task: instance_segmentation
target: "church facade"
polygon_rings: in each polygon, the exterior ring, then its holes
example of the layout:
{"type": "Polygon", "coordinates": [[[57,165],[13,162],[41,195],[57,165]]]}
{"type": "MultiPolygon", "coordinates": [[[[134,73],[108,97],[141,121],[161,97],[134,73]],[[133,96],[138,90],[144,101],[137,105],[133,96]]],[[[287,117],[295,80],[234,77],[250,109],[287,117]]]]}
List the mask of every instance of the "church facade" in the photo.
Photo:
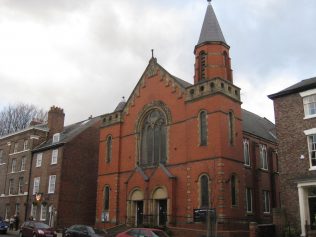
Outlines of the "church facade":
{"type": "Polygon", "coordinates": [[[274,125],[269,121],[241,108],[240,89],[234,84],[229,53],[230,48],[225,40],[211,4],[208,4],[199,40],[194,50],[195,58],[194,85],[180,79],[167,72],[152,56],[146,69],[126,102],[121,102],[113,113],[103,115],[100,135],[96,225],[103,228],[121,224],[136,226],[168,226],[172,228],[185,227],[195,230],[206,228],[198,213],[209,209],[215,214],[219,229],[230,231],[231,227],[226,223],[238,223],[240,230],[247,230],[242,225],[248,226],[249,221],[272,223],[272,207],[279,207],[279,192],[277,166],[276,138],[274,134],[274,125]]]}

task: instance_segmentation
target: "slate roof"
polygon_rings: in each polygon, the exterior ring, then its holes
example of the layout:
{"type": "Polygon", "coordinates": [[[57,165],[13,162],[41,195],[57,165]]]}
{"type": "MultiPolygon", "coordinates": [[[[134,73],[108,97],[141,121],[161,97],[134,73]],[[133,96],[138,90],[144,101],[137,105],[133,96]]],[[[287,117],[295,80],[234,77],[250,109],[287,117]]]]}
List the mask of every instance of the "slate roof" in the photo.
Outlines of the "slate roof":
{"type": "Polygon", "coordinates": [[[312,89],[316,88],[316,77],[312,77],[314,78],[305,79],[300,82],[293,85],[279,92],[269,95],[267,96],[271,99],[274,99],[280,97],[292,94],[297,93],[311,89],[312,89]]]}
{"type": "Polygon", "coordinates": [[[243,127],[243,131],[252,134],[256,136],[261,137],[272,142],[276,142],[276,133],[275,126],[272,122],[267,119],[263,117],[261,117],[249,111],[242,109],[242,116],[243,122],[242,120],[243,127]]]}
{"type": "Polygon", "coordinates": [[[33,152],[43,151],[44,150],[49,149],[53,147],[59,146],[66,143],[70,141],[86,129],[94,124],[99,120],[100,120],[100,117],[97,117],[89,119],[79,122],[66,126],[65,126],[64,130],[60,134],[60,138],[59,142],[55,142],[55,143],[52,142],[52,138],[43,143],[34,149],[33,152]]]}
{"type": "Polygon", "coordinates": [[[222,32],[216,16],[212,6],[213,5],[209,4],[205,15],[201,31],[198,43],[198,45],[207,42],[222,42],[226,44],[226,42],[224,36],[222,32]]]}
{"type": "Polygon", "coordinates": [[[114,111],[115,112],[122,111],[124,109],[126,102],[125,101],[121,101],[117,106],[114,111]]]}

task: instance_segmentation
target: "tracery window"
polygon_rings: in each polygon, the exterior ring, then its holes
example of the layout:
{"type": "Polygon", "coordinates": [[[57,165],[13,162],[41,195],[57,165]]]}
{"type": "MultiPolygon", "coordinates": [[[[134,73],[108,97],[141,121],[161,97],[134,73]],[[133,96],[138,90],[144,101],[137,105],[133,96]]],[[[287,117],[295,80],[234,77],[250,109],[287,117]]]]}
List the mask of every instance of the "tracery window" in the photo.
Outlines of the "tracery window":
{"type": "Polygon", "coordinates": [[[202,146],[206,146],[207,144],[207,113],[206,111],[202,111],[200,114],[199,118],[200,126],[200,145],[202,146]]]}
{"type": "Polygon", "coordinates": [[[200,190],[201,204],[201,208],[209,207],[209,179],[207,175],[202,175],[200,179],[200,190]]]}
{"type": "Polygon", "coordinates": [[[151,110],[147,113],[142,121],[141,128],[141,138],[140,155],[141,153],[140,160],[140,164],[143,166],[148,166],[157,165],[160,163],[165,163],[166,161],[166,119],[162,111],[156,108],[151,110]]]}

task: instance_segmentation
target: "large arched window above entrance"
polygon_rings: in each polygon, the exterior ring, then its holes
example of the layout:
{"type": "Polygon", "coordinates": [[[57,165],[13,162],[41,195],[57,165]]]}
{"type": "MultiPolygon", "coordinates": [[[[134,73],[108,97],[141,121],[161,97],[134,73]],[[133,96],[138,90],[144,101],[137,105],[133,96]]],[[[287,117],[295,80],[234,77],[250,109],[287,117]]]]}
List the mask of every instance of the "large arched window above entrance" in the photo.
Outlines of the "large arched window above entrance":
{"type": "Polygon", "coordinates": [[[210,203],[209,202],[210,197],[209,196],[209,177],[205,174],[200,177],[200,207],[203,208],[208,208],[210,203]]]}
{"type": "Polygon", "coordinates": [[[140,135],[140,166],[154,166],[160,163],[165,163],[167,158],[166,155],[167,125],[166,117],[163,111],[157,108],[153,108],[147,112],[142,120],[140,135]]]}

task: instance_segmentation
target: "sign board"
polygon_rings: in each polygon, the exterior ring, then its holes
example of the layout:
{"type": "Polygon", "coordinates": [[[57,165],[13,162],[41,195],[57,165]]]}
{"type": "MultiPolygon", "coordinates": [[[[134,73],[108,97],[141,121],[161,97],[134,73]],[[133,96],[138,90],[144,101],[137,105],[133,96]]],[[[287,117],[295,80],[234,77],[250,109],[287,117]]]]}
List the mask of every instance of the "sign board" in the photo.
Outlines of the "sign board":
{"type": "Polygon", "coordinates": [[[193,218],[194,222],[206,222],[207,220],[207,216],[209,212],[211,224],[216,222],[216,210],[215,208],[211,208],[207,209],[208,208],[203,208],[201,209],[194,209],[193,212],[193,218]]]}

